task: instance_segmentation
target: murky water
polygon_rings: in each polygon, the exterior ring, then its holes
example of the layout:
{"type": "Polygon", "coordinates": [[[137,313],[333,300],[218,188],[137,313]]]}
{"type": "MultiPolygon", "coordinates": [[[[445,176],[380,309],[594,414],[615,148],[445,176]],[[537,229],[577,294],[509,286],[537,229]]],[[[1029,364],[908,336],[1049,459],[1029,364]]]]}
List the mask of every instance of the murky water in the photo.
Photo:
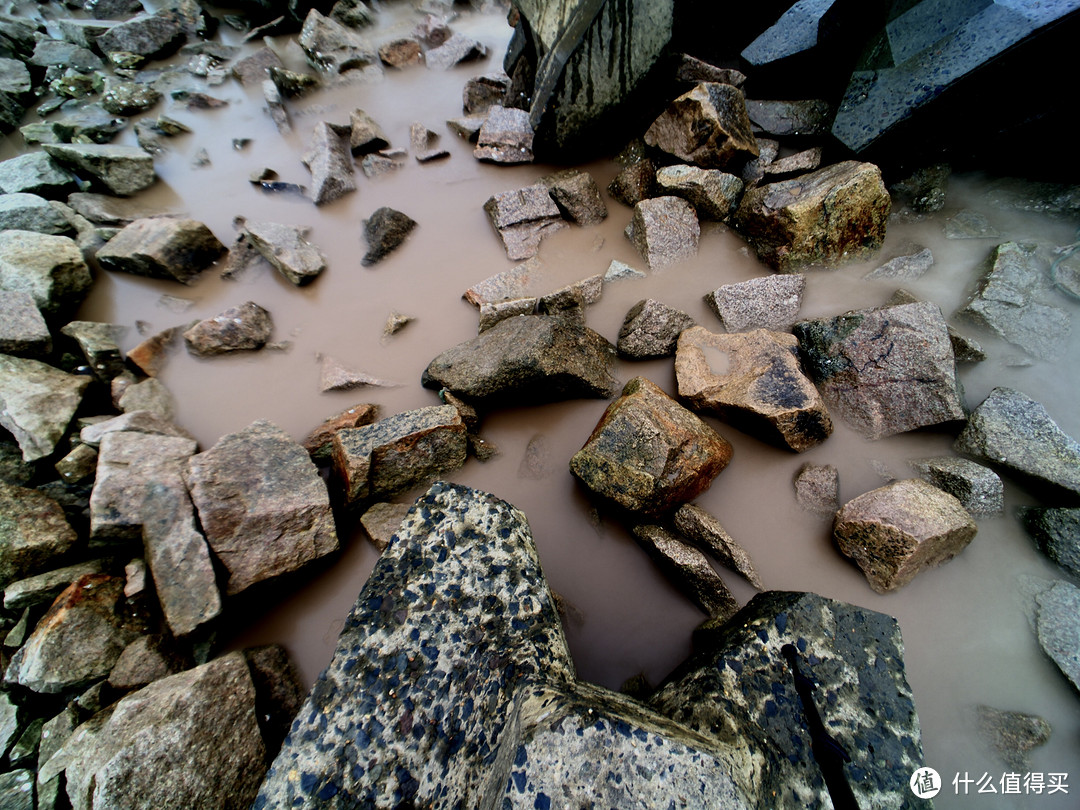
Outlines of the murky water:
{"type": "MultiPolygon", "coordinates": [[[[169,142],[171,152],[155,161],[160,182],[140,198],[202,220],[229,245],[236,216],[310,226],[310,240],[325,252],[329,269],[314,284],[298,290],[266,267],[226,282],[212,269],[191,286],[102,273],[80,316],[130,326],[124,349],[142,340],[134,324],[144,320],[156,332],[252,299],[273,313],[276,340],[290,348],[201,360],[175,345],[162,379],[177,398],[177,420],[206,447],[257,419],[272,419],[299,440],[324,418],[360,401],[379,403],[384,415],[437,403],[434,392],[419,387],[420,374],[433,356],[476,333],[477,310],[460,297],[467,286],[511,266],[481,207],[492,193],[527,185],[550,169],[542,166],[496,167],[475,162],[470,146],[445,129],[444,120],[461,114],[461,91],[467,77],[499,68],[509,30],[498,14],[463,18],[454,24],[489,45],[489,58],[441,73],[418,67],[388,73],[382,81],[337,86],[290,103],[294,132],[282,137],[268,120],[258,92],[231,81],[209,89],[193,78],[190,86],[230,101],[223,110],[190,112],[167,100],[150,114],[168,113],[194,130],[169,142]],[[407,146],[409,125],[418,120],[442,135],[449,159],[422,165],[409,157],[398,172],[370,180],[357,170],[358,192],[320,209],[299,197],[266,194],[247,181],[251,171],[270,166],[287,182],[310,183],[300,157],[317,120],[345,123],[356,106],[370,112],[397,146],[407,146]],[[402,248],[374,267],[362,268],[362,220],[383,204],[404,211],[420,224],[402,248]],[[336,393],[319,393],[319,353],[400,386],[336,393]],[[383,325],[392,310],[416,318],[398,334],[383,341],[383,325]],[[192,301],[182,314],[161,303],[162,294],[192,301]],[[206,149],[211,165],[192,168],[198,149],[206,149]],[[234,149],[233,138],[250,138],[245,149],[234,149]]],[[[1038,555],[1012,515],[1015,506],[1036,501],[1010,481],[1006,516],[979,521],[979,535],[959,557],[890,595],[877,595],[830,541],[830,527],[795,504],[791,478],[805,461],[839,467],[843,501],[883,484],[879,468],[909,478],[908,459],[949,453],[953,435],[930,430],[868,443],[840,422],[827,442],[800,456],[775,449],[710,419],[735,448],[734,459],[700,501],[752,555],[767,588],[811,591],[895,615],[907,646],[907,668],[922,722],[926,761],[947,779],[938,807],[1072,807],[1080,790],[1080,700],[1035,642],[1015,583],[1022,574],[1058,579],[1062,574],[1038,555]],[[953,773],[1000,778],[1008,769],[977,742],[970,710],[976,703],[1041,714],[1055,726],[1052,742],[1032,755],[1031,771],[1070,773],[1070,794],[1031,796],[951,795],[953,773]]],[[[689,653],[691,630],[705,617],[668,584],[621,526],[597,516],[567,467],[608,403],[596,399],[500,411],[489,415],[481,431],[502,453],[484,464],[472,459],[450,479],[490,491],[528,514],[550,585],[573,606],[567,632],[580,677],[614,688],[639,671],[655,684],[689,653]],[[523,472],[522,460],[531,441],[540,463],[523,472]]],[[[912,241],[931,248],[937,262],[923,278],[903,286],[940,304],[947,316],[963,303],[990,248],[1009,238],[1058,245],[1073,241],[1076,222],[998,211],[985,202],[986,178],[962,176],[950,184],[949,210],[971,207],[984,212],[1003,235],[999,240],[945,240],[940,215],[920,222],[894,222],[878,260],[853,264],[835,272],[810,272],[801,315],[811,318],[884,303],[899,284],[861,277],[912,241]]],[[[346,524],[343,555],[312,578],[286,583],[233,606],[232,644],[277,641],[288,646],[308,684],[328,661],[340,627],[376,557],[359,529],[346,524]]],[[[697,258],[643,279],[610,283],[586,317],[590,326],[614,342],[627,309],[651,296],[688,313],[709,329],[723,331],[701,297],[717,287],[768,273],[727,227],[705,224],[697,258]]],[[[1012,385],[1041,401],[1066,432],[1080,437],[1079,328],[1060,362],[1013,366],[1021,351],[960,322],[960,330],[981,340],[991,359],[960,370],[969,406],[975,407],[995,385],[1012,385]]],[[[646,269],[623,233],[631,211],[609,199],[610,216],[602,226],[566,229],[545,242],[540,253],[549,289],[605,271],[613,258],[646,269]]],[[[673,363],[665,360],[618,364],[620,380],[641,374],[673,393],[673,363]]],[[[270,43],[292,67],[305,68],[298,46],[283,37],[270,43]]],[[[411,28],[415,17],[398,10],[377,42],[411,28]]],[[[586,167],[604,188],[619,167],[605,160],[586,167]]],[[[743,603],[753,595],[748,586],[733,575],[724,576],[743,603]]],[[[1078,317],[1080,307],[1062,297],[1056,303],[1078,317]]]]}

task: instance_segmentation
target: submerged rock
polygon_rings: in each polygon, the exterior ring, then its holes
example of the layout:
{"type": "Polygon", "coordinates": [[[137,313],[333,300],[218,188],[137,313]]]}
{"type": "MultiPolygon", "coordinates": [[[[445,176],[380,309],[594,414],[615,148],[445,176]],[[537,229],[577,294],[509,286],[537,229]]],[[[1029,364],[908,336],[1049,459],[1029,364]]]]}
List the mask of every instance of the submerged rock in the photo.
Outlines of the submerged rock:
{"type": "Polygon", "coordinates": [[[737,332],[761,329],[787,331],[797,319],[805,287],[805,276],[801,274],[787,274],[762,277],[719,287],[705,296],[705,302],[720,320],[728,332],[737,332]]]}
{"type": "Polygon", "coordinates": [[[414,122],[410,127],[410,143],[415,159],[421,163],[425,163],[449,157],[450,152],[438,146],[439,134],[428,128],[422,123],[414,122]]]}
{"type": "Polygon", "coordinates": [[[663,196],[643,200],[634,206],[634,216],[626,231],[628,237],[652,270],[661,270],[697,254],[700,227],[696,213],[689,203],[679,197],[663,196]]]}
{"type": "Polygon", "coordinates": [[[217,316],[199,322],[182,333],[189,351],[198,356],[211,356],[230,352],[256,350],[262,348],[270,338],[273,326],[269,312],[251,301],[236,307],[229,308],[217,316]]]}
{"type": "Polygon", "coordinates": [[[975,708],[979,734],[1009,768],[1025,773],[1029,771],[1028,751],[1043,745],[1049,741],[1052,730],[1049,722],[1037,715],[1013,711],[1004,711],[984,705],[980,705],[975,708]]]}
{"type": "Polygon", "coordinates": [[[329,355],[316,355],[321,364],[320,371],[320,392],[349,390],[367,385],[389,387],[397,384],[377,378],[365,372],[349,368],[335,358],[329,355]]]}
{"type": "Polygon", "coordinates": [[[1035,540],[1038,547],[1048,558],[1072,576],[1080,580],[1080,508],[1062,508],[1022,507],[1017,510],[1017,515],[1028,534],[1035,540]]]}
{"type": "Polygon", "coordinates": [[[524,110],[496,105],[490,107],[478,134],[477,146],[474,151],[474,157],[480,160],[504,164],[531,163],[534,158],[532,149],[534,136],[528,113],[524,110]]]}
{"type": "Polygon", "coordinates": [[[152,157],[138,146],[102,144],[87,144],[44,144],[42,147],[46,153],[61,163],[85,173],[108,192],[120,196],[129,196],[152,185],[156,179],[152,157]]]}
{"type": "Polygon", "coordinates": [[[356,190],[352,159],[344,137],[334,125],[319,121],[315,126],[307,152],[302,156],[302,161],[309,169],[312,175],[312,200],[317,205],[328,203],[356,190]]]}
{"type": "Polygon", "coordinates": [[[757,590],[764,590],[763,583],[758,575],[748,552],[739,545],[728,533],[716,518],[695,504],[687,503],[678,508],[672,515],[673,524],[676,530],[701,550],[707,553],[727,568],[740,574],[757,590]]]}
{"type": "Polygon", "coordinates": [[[910,461],[910,466],[925,480],[957,498],[973,517],[990,517],[1001,513],[1004,507],[1004,488],[999,476],[988,468],[966,459],[949,456],[910,461]]]}
{"type": "Polygon", "coordinates": [[[12,434],[19,445],[24,461],[33,461],[51,455],[64,435],[73,416],[81,403],[90,378],[85,376],[68,374],[36,360],[0,355],[0,425],[12,434]]]}
{"type": "Polygon", "coordinates": [[[631,359],[646,359],[671,356],[674,352],[681,333],[694,325],[694,320],[684,312],[672,308],[659,301],[647,299],[638,302],[627,312],[618,336],[617,348],[620,354],[631,359]]]}
{"type": "Polygon", "coordinates": [[[537,254],[541,239],[551,233],[567,226],[557,206],[545,185],[538,184],[494,195],[485,202],[484,209],[505,247],[508,258],[515,260],[526,259],[537,254]]]}
{"type": "Polygon", "coordinates": [[[725,621],[738,611],[738,603],[701,551],[689,545],[661,526],[653,525],[640,525],[633,528],[633,537],[677,588],[707,614],[720,621],[725,621]]]}
{"type": "Polygon", "coordinates": [[[27,292],[44,315],[51,316],[75,308],[83,299],[92,285],[92,277],[78,244],[68,237],[43,234],[30,231],[9,230],[0,233],[0,290],[27,292]]]}
{"type": "Polygon", "coordinates": [[[868,273],[864,278],[871,279],[887,279],[913,280],[918,279],[927,272],[934,263],[933,253],[927,248],[922,248],[915,253],[897,256],[868,273]]]}
{"type": "Polygon", "coordinates": [[[305,239],[308,228],[267,222],[245,221],[244,232],[252,244],[264,258],[272,264],[287,280],[298,286],[309,283],[321,274],[326,267],[326,261],[321,251],[305,239]]]}
{"type": "Polygon", "coordinates": [[[839,508],[839,473],[833,465],[816,465],[808,463],[801,466],[794,477],[795,498],[801,507],[821,517],[827,517],[831,519],[839,508]]]}
{"type": "Polygon", "coordinates": [[[703,82],[678,98],[654,121],[645,134],[645,142],[685,162],[705,168],[726,169],[730,167],[738,168],[747,160],[757,156],[758,150],[747,113],[746,102],[741,90],[731,85],[703,82]]]}
{"type": "Polygon", "coordinates": [[[463,91],[463,111],[468,115],[475,115],[485,113],[492,107],[496,105],[503,106],[509,92],[511,84],[510,78],[504,73],[500,71],[481,75],[470,78],[466,81],[463,91]]]}
{"type": "Polygon", "coordinates": [[[384,205],[373,212],[370,218],[364,221],[364,233],[369,247],[361,262],[363,266],[370,266],[380,261],[403,243],[408,235],[418,224],[406,214],[384,205]]]}

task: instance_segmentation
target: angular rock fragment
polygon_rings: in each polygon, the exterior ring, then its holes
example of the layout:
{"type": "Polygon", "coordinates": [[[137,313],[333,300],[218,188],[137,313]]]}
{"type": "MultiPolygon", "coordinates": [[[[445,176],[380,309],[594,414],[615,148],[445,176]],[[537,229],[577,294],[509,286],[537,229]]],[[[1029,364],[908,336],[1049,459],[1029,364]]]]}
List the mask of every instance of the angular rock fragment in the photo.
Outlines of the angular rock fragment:
{"type": "Polygon", "coordinates": [[[700,226],[694,209],[682,198],[670,196],[663,196],[643,200],[635,205],[633,218],[626,230],[627,236],[652,270],[662,270],[684,259],[697,255],[700,226]]]}
{"type": "Polygon", "coordinates": [[[1000,233],[983,213],[969,209],[962,209],[946,219],[944,229],[945,237],[949,239],[986,239],[999,237],[1000,233]]]}
{"type": "Polygon", "coordinates": [[[157,104],[161,97],[161,93],[151,85],[123,81],[107,82],[101,101],[102,107],[109,113],[129,117],[145,111],[157,104]]]}
{"type": "Polygon", "coordinates": [[[1080,689],[1080,588],[1060,579],[1035,596],[1036,609],[1035,614],[1036,633],[1041,647],[1071,682],[1074,688],[1080,689]]]}
{"type": "Polygon", "coordinates": [[[4,589],[4,606],[6,610],[17,611],[33,606],[49,604],[73,582],[89,574],[99,574],[103,572],[105,565],[102,560],[93,560],[51,570],[8,584],[4,589]]]}
{"type": "Polygon", "coordinates": [[[44,319],[33,298],[29,293],[13,290],[0,289],[0,353],[4,354],[28,357],[42,357],[52,351],[52,338],[44,319]]]}
{"type": "Polygon", "coordinates": [[[298,41],[311,65],[318,70],[329,73],[343,74],[350,71],[374,67],[381,72],[375,50],[359,36],[331,18],[326,17],[312,7],[305,19],[298,41]]]}
{"type": "Polygon", "coordinates": [[[416,227],[417,223],[407,215],[384,205],[372,213],[371,217],[364,221],[364,232],[368,245],[368,249],[361,262],[363,266],[370,266],[380,261],[403,243],[410,232],[416,227]]]}
{"type": "Polygon", "coordinates": [[[718,221],[726,219],[736,208],[744,190],[744,182],[734,175],[715,169],[704,169],[694,166],[677,165],[661,168],[656,174],[657,194],[684,198],[693,206],[699,218],[718,221]]]}
{"type": "Polygon", "coordinates": [[[465,84],[463,91],[463,111],[469,115],[485,113],[492,107],[496,105],[503,106],[509,92],[511,84],[510,78],[504,73],[500,72],[485,74],[468,79],[465,84]]]}
{"type": "Polygon", "coordinates": [[[540,402],[583,397],[611,397],[617,390],[618,383],[611,374],[615,348],[598,334],[585,326],[549,315],[531,315],[503,320],[476,337],[442,353],[431,362],[423,373],[422,382],[425,387],[447,389],[468,401],[486,405],[498,403],[536,404],[540,402]]]}
{"type": "Polygon", "coordinates": [[[634,527],[633,532],[635,539],[676,587],[708,615],[720,621],[726,621],[739,610],[738,603],[701,551],[689,545],[670,532],[658,525],[640,525],[634,527]]]}
{"type": "Polygon", "coordinates": [[[487,116],[478,133],[477,145],[473,154],[478,160],[504,164],[530,163],[534,160],[533,147],[534,134],[527,111],[515,108],[505,107],[497,104],[490,107],[487,116]]]}
{"type": "Polygon", "coordinates": [[[0,425],[12,434],[21,449],[24,461],[32,461],[52,455],[81,402],[90,380],[87,376],[68,374],[36,360],[0,354],[0,425]]]}
{"type": "Polygon", "coordinates": [[[747,191],[734,217],[737,227],[753,246],[762,261],[779,272],[792,272],[809,265],[832,265],[863,256],[879,248],[884,239],[891,202],[881,178],[881,171],[874,164],[845,161],[797,178],[757,187],[747,191]]]}
{"type": "Polygon", "coordinates": [[[410,127],[410,143],[414,156],[418,162],[424,163],[444,158],[449,157],[449,151],[437,146],[439,134],[429,129],[423,123],[415,122],[410,127]]]}
{"type": "Polygon", "coordinates": [[[624,263],[614,259],[609,266],[603,277],[603,282],[606,283],[623,280],[645,278],[646,274],[624,263]]]}
{"type": "Polygon", "coordinates": [[[292,127],[289,115],[281,92],[272,79],[266,79],[260,84],[267,111],[279,133],[286,134],[291,133],[292,127]]]}
{"type": "Polygon", "coordinates": [[[501,240],[509,258],[515,260],[527,259],[538,254],[540,241],[546,236],[567,226],[558,208],[544,184],[538,184],[494,195],[485,202],[484,209],[501,240]]]}
{"type": "Polygon", "coordinates": [[[308,228],[269,222],[253,222],[249,220],[243,224],[244,233],[258,252],[278,270],[287,280],[298,286],[310,283],[326,269],[326,261],[321,251],[305,239],[308,228]]]}
{"type": "Polygon", "coordinates": [[[460,32],[455,32],[441,44],[427,51],[425,55],[426,64],[429,68],[437,70],[447,70],[462,62],[477,60],[487,56],[487,47],[482,43],[460,32]]]}
{"type": "Polygon", "coordinates": [[[833,465],[816,465],[808,463],[801,466],[797,472],[794,481],[796,500],[802,508],[821,517],[832,518],[840,507],[839,496],[839,473],[833,465]]]}
{"type": "Polygon", "coordinates": [[[747,281],[722,286],[705,295],[705,302],[721,321],[728,332],[738,332],[759,329],[786,331],[796,322],[801,305],[806,280],[803,274],[783,274],[751,279],[747,281]]]}
{"type": "Polygon", "coordinates": [[[740,167],[743,162],[757,156],[758,148],[750,126],[745,99],[741,90],[730,85],[704,82],[678,98],[654,121],[645,134],[645,142],[686,162],[705,168],[727,169],[740,167]]]}
{"type": "Polygon", "coordinates": [[[645,378],[636,376],[624,387],[622,395],[609,406],[583,447],[570,461],[570,469],[590,490],[631,512],[649,516],[662,514],[692,500],[705,491],[730,460],[732,453],[731,445],[703,421],[645,378]]]}
{"type": "Polygon", "coordinates": [[[74,484],[91,478],[95,475],[98,455],[96,449],[80,443],[55,464],[54,468],[66,484],[74,484]]]}
{"type": "Polygon", "coordinates": [[[765,589],[747,551],[743,548],[731,537],[718,520],[703,509],[691,503],[686,503],[672,513],[673,527],[684,537],[697,547],[711,556],[727,568],[740,574],[758,591],[765,589]]]}
{"type": "Polygon", "coordinates": [[[349,390],[366,385],[384,387],[390,387],[396,384],[348,367],[335,358],[329,355],[316,355],[321,364],[320,373],[320,391],[324,392],[349,390]]]}
{"type": "Polygon", "coordinates": [[[620,354],[631,359],[646,359],[673,356],[680,333],[694,325],[694,320],[688,314],[655,300],[647,299],[638,302],[628,311],[618,336],[617,347],[620,354]]]}
{"type": "Polygon", "coordinates": [[[788,333],[761,330],[732,334],[712,334],[702,327],[692,327],[681,334],[678,340],[675,365],[679,396],[695,411],[715,414],[740,429],[797,452],[802,452],[824,441],[832,433],[832,423],[822,398],[813,384],[803,373],[800,366],[797,339],[788,333]]]}
{"type": "Polygon", "coordinates": [[[47,200],[35,194],[25,193],[7,193],[0,195],[0,230],[25,230],[48,234],[67,234],[72,230],[72,226],[59,210],[47,200]]]}
{"type": "Polygon", "coordinates": [[[375,547],[380,553],[384,552],[389,545],[391,540],[412,508],[410,504],[380,502],[372,505],[360,518],[361,523],[375,547]]]}
{"type": "Polygon", "coordinates": [[[338,540],[325,486],[307,452],[278,427],[267,421],[258,421],[239,432],[223,436],[214,447],[189,459],[185,478],[203,530],[210,547],[229,573],[226,594],[234,595],[256,583],[288,573],[337,550],[338,540]]]}
{"type": "Polygon", "coordinates": [[[1080,442],[1064,433],[1042,405],[1021,392],[1010,388],[998,387],[973,411],[953,446],[956,451],[1006,468],[1040,484],[1055,486],[1073,493],[1080,493],[1080,442]]]}
{"type": "Polygon", "coordinates": [[[246,86],[258,86],[268,78],[268,69],[273,68],[282,68],[284,65],[277,53],[265,46],[250,55],[237,61],[232,67],[231,74],[242,84],[246,86]]]}
{"type": "Polygon", "coordinates": [[[914,254],[897,256],[863,276],[868,279],[886,279],[914,280],[919,278],[927,272],[934,263],[933,253],[927,248],[923,248],[914,254]]]}
{"type": "Polygon", "coordinates": [[[467,449],[466,428],[457,410],[451,404],[423,408],[394,415],[362,427],[341,429],[334,434],[332,451],[334,472],[342,487],[346,503],[353,505],[371,498],[383,498],[411,488],[458,468],[465,463],[467,449]]]}
{"type": "Polygon", "coordinates": [[[567,169],[542,178],[540,182],[548,186],[550,195],[566,220],[581,225],[597,224],[607,217],[607,208],[601,197],[599,188],[592,176],[587,172],[576,169],[567,169]]]}
{"type": "Polygon", "coordinates": [[[148,338],[137,345],[128,352],[127,359],[145,374],[151,377],[157,376],[163,367],[166,357],[166,353],[178,333],[178,328],[171,327],[148,338]]]}
{"type": "Polygon", "coordinates": [[[817,146],[785,157],[770,161],[763,166],[764,175],[777,180],[811,171],[821,167],[822,149],[817,146]]]}
{"type": "Polygon", "coordinates": [[[265,72],[281,95],[288,98],[295,98],[303,95],[320,84],[318,77],[305,73],[289,70],[281,66],[269,66],[265,72]]]}
{"type": "Polygon", "coordinates": [[[229,308],[217,316],[199,322],[183,333],[189,351],[198,356],[210,356],[237,351],[247,351],[261,349],[270,338],[273,326],[269,312],[251,301],[236,307],[229,308]]]}
{"type": "Polygon", "coordinates": [[[918,303],[852,312],[835,318],[801,321],[793,327],[805,356],[806,371],[817,385],[830,410],[869,437],[875,439],[930,425],[963,419],[965,415],[957,385],[954,358],[946,324],[936,304],[918,303]]]}
{"type": "Polygon", "coordinates": [[[156,179],[152,157],[138,146],[132,146],[90,143],[92,144],[44,144],[42,148],[49,155],[61,163],[70,166],[77,171],[85,172],[94,181],[108,192],[120,196],[129,196],[152,185],[156,179]]]}
{"type": "MultiPolygon", "coordinates": [[[[980,362],[986,359],[986,355],[978,341],[960,334],[949,324],[948,332],[955,356],[956,362],[980,362]]],[[[884,306],[892,306],[919,302],[921,299],[906,290],[901,288],[896,290],[884,306]]]]}
{"type": "Polygon", "coordinates": [[[957,498],[973,517],[990,517],[1001,513],[1004,507],[1004,487],[998,475],[988,468],[966,459],[949,456],[914,460],[909,463],[914,471],[927,481],[957,498]]]}
{"type": "Polygon", "coordinates": [[[626,167],[620,171],[608,186],[608,192],[616,200],[628,206],[633,207],[643,200],[647,199],[655,195],[657,170],[651,160],[643,159],[626,167]]]}
{"type": "Polygon", "coordinates": [[[379,46],[378,55],[383,64],[399,69],[422,62],[424,58],[420,43],[413,38],[405,37],[389,41],[379,46]]]}
{"type": "Polygon", "coordinates": [[[79,435],[81,443],[97,448],[106,434],[117,432],[133,432],[154,435],[178,437],[195,441],[189,433],[157,415],[148,411],[131,411],[116,417],[83,427],[79,435]]]}
{"type": "Polygon", "coordinates": [[[1080,580],[1080,508],[1021,507],[1017,511],[1017,515],[1028,534],[1035,540],[1038,547],[1048,558],[1072,576],[1080,580]]]}
{"type": "Polygon", "coordinates": [[[378,405],[366,403],[359,403],[330,417],[309,433],[302,443],[303,447],[316,463],[325,463],[330,461],[333,435],[337,430],[348,427],[359,427],[374,422],[378,417],[378,405]]]}
{"type": "Polygon", "coordinates": [[[116,324],[85,321],[71,321],[61,329],[61,333],[72,339],[77,343],[91,370],[99,379],[110,380],[125,371],[124,358],[117,342],[123,335],[125,328],[116,324]]]}
{"type": "Polygon", "coordinates": [[[312,175],[312,200],[317,205],[328,203],[356,190],[356,186],[350,153],[343,136],[336,127],[325,122],[319,122],[314,129],[308,150],[302,158],[302,162],[308,167],[312,175]]]}
{"type": "Polygon", "coordinates": [[[371,25],[375,22],[375,14],[364,0],[337,0],[332,6],[329,17],[334,20],[349,28],[359,28],[371,25]]]}
{"type": "Polygon", "coordinates": [[[43,152],[29,152],[0,162],[0,191],[7,194],[18,193],[29,193],[52,199],[62,198],[70,191],[75,190],[75,179],[71,173],[49,155],[43,152]]]}
{"type": "Polygon", "coordinates": [[[75,308],[83,299],[93,283],[90,271],[76,242],[68,237],[49,235],[28,231],[9,230],[0,233],[0,289],[27,293],[32,296],[35,305],[47,317],[75,308]]]}
{"type": "Polygon", "coordinates": [[[731,68],[721,68],[686,54],[680,54],[675,76],[678,81],[691,83],[696,85],[702,82],[713,82],[732,85],[739,87],[745,82],[747,77],[739,71],[731,68]]]}
{"type": "Polygon", "coordinates": [[[77,543],[77,535],[68,522],[61,507],[52,499],[37,491],[0,481],[0,588],[5,588],[11,583],[60,564],[65,556],[77,543]]]}
{"type": "Polygon", "coordinates": [[[110,270],[189,283],[201,272],[212,264],[226,251],[225,247],[203,223],[191,219],[145,218],[130,223],[97,252],[97,258],[103,267],[110,270]]]}
{"type": "Polygon", "coordinates": [[[751,122],[767,134],[778,137],[823,135],[827,133],[831,124],[832,108],[828,102],[818,99],[805,99],[796,101],[776,100],[746,100],[747,114],[751,122]]]}
{"type": "Polygon", "coordinates": [[[243,654],[248,665],[256,693],[256,712],[267,750],[276,752],[280,747],[304,699],[304,688],[286,650],[278,644],[268,644],[244,649],[243,654]]]}
{"type": "Polygon", "coordinates": [[[907,584],[921,571],[952,559],[974,538],[977,530],[975,523],[957,499],[921,479],[907,479],[888,484],[849,501],[836,513],[833,535],[841,551],[855,561],[863,571],[873,589],[879,593],[886,593],[907,584]]]}
{"type": "Polygon", "coordinates": [[[88,192],[77,192],[68,196],[67,203],[77,213],[96,224],[123,227],[137,220],[149,217],[163,217],[172,214],[171,210],[154,208],[148,211],[148,204],[142,200],[115,197],[110,195],[88,192]]]}
{"type": "Polygon", "coordinates": [[[1052,729],[1049,722],[1037,715],[1013,711],[1004,711],[980,704],[976,709],[977,724],[980,735],[998,755],[1009,768],[1026,773],[1030,767],[1028,756],[1029,751],[1044,744],[1049,741],[1052,729]]]}
{"type": "Polygon", "coordinates": [[[350,148],[353,155],[366,154],[387,148],[391,143],[381,128],[370,115],[361,109],[354,109],[350,115],[350,148]]]}
{"type": "Polygon", "coordinates": [[[141,636],[124,649],[110,673],[107,681],[109,686],[117,690],[128,691],[143,687],[154,681],[174,674],[182,668],[175,654],[160,634],[141,636]]]}
{"type": "Polygon", "coordinates": [[[131,19],[110,27],[96,39],[95,45],[103,53],[121,52],[136,54],[146,59],[159,59],[176,52],[186,39],[186,34],[180,21],[167,14],[141,14],[131,19]]]}

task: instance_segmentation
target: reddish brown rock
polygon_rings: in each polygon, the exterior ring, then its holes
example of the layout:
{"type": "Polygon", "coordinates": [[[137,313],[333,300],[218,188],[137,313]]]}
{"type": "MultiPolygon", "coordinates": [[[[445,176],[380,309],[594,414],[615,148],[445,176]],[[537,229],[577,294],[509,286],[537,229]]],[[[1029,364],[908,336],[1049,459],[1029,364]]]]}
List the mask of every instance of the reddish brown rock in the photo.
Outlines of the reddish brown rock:
{"type": "Polygon", "coordinates": [[[705,168],[725,169],[735,167],[758,155],[757,143],[752,133],[743,92],[732,85],[704,82],[678,98],[656,119],[645,134],[645,142],[689,163],[705,168]]]}

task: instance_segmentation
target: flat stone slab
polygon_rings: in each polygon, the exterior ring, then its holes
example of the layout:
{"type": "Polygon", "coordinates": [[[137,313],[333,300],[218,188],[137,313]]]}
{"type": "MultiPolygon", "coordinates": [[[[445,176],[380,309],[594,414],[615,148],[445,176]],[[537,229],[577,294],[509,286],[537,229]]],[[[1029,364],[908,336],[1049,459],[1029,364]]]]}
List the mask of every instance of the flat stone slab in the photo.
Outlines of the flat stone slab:
{"type": "Polygon", "coordinates": [[[675,534],[658,525],[637,525],[631,532],[638,543],[665,575],[682,593],[708,615],[724,622],[738,611],[740,605],[703,553],[697,548],[685,542],[675,534]]]}
{"type": "Polygon", "coordinates": [[[678,533],[726,567],[738,573],[757,590],[764,590],[764,586],[755,568],[748,552],[736,541],[730,535],[716,518],[698,506],[689,503],[678,508],[672,515],[672,523],[678,533]]]}
{"type": "Polygon", "coordinates": [[[599,187],[592,175],[585,171],[577,169],[566,169],[544,177],[540,181],[549,188],[549,193],[566,220],[581,225],[597,224],[607,217],[608,213],[606,205],[601,196],[599,187]]]}
{"type": "Polygon", "coordinates": [[[42,148],[49,155],[61,163],[87,174],[107,191],[118,196],[129,196],[149,187],[156,179],[152,157],[139,146],[96,144],[43,144],[42,148]]]}
{"type": "Polygon", "coordinates": [[[786,332],[797,321],[807,278],[802,273],[767,276],[722,286],[704,296],[706,303],[718,317],[728,332],[737,332],[760,328],[786,332]]]}
{"type": "Polygon", "coordinates": [[[53,453],[82,401],[84,393],[91,380],[88,376],[68,374],[37,360],[0,355],[0,425],[12,434],[18,443],[25,461],[32,461],[49,456],[53,453]]]}
{"type": "Polygon", "coordinates": [[[75,191],[75,177],[58,162],[44,152],[29,152],[0,162],[0,190],[4,193],[30,193],[51,199],[61,199],[70,191],[75,191]]]}

